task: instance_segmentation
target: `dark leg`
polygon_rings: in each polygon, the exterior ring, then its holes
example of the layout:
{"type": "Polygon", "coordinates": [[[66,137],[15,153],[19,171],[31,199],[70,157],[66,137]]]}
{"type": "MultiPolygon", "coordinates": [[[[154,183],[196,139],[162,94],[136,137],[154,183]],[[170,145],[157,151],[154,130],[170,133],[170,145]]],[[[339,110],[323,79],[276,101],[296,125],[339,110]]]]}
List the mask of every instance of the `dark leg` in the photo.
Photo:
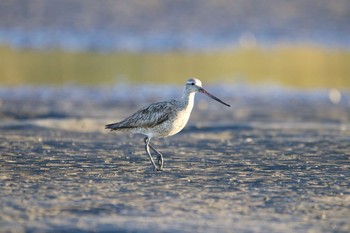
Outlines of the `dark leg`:
{"type": "Polygon", "coordinates": [[[162,170],[163,168],[163,161],[164,163],[163,159],[163,155],[158,151],[151,145],[149,143],[149,147],[156,153],[157,153],[158,156],[157,157],[159,169],[162,170]]]}
{"type": "Polygon", "coordinates": [[[150,145],[149,144],[150,138],[146,137],[144,140],[145,144],[145,149],[147,153],[149,156],[150,160],[154,167],[154,170],[159,170],[159,169],[156,165],[149,150],[150,145]]]}

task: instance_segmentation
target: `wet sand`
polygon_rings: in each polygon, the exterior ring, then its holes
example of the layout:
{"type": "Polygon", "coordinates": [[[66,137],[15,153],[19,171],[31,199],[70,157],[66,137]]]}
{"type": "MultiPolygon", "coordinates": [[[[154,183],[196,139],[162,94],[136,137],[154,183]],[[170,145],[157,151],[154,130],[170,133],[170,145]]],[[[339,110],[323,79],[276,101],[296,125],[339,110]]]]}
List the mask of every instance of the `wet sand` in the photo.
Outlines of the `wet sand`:
{"type": "Polygon", "coordinates": [[[165,168],[164,172],[154,172],[144,150],[143,136],[109,132],[104,130],[104,125],[122,119],[148,103],[175,97],[179,89],[168,87],[139,87],[133,96],[126,95],[133,90],[127,87],[97,88],[67,87],[62,89],[18,88],[0,90],[1,105],[0,110],[0,163],[0,232],[350,232],[350,100],[349,95],[342,93],[340,103],[332,102],[327,91],[302,92],[275,88],[207,87],[231,105],[231,109],[203,97],[197,96],[195,108],[188,125],[182,132],[170,138],[153,140],[153,145],[164,154],[165,168]],[[164,91],[155,96],[159,89],[164,91]]]}

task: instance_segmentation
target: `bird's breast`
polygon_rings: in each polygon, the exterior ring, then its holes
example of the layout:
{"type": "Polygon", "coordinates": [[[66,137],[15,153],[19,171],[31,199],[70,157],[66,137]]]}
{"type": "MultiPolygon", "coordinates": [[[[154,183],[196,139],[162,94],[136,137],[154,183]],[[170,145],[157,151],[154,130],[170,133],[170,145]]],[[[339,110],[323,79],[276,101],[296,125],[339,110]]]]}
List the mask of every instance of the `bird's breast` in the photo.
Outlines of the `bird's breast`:
{"type": "Polygon", "coordinates": [[[193,105],[191,106],[186,106],[185,108],[181,109],[180,109],[170,118],[168,123],[170,124],[168,135],[170,136],[175,134],[182,130],[186,125],[189,119],[192,109],[193,105]]]}

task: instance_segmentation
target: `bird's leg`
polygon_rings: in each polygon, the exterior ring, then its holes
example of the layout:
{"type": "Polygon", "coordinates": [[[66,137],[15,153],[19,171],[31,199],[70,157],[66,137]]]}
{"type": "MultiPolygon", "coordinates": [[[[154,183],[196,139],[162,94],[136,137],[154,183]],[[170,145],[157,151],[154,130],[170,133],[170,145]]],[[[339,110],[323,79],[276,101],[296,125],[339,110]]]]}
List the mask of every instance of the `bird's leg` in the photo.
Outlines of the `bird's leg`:
{"type": "Polygon", "coordinates": [[[158,156],[157,157],[159,169],[162,170],[163,168],[163,161],[164,163],[163,159],[163,155],[158,151],[151,145],[149,143],[149,147],[156,153],[157,153],[158,156]]]}
{"type": "Polygon", "coordinates": [[[159,169],[156,165],[149,150],[150,145],[149,144],[150,139],[151,138],[147,137],[144,139],[145,145],[145,149],[147,153],[149,156],[150,160],[154,167],[154,170],[159,170],[159,169]]]}

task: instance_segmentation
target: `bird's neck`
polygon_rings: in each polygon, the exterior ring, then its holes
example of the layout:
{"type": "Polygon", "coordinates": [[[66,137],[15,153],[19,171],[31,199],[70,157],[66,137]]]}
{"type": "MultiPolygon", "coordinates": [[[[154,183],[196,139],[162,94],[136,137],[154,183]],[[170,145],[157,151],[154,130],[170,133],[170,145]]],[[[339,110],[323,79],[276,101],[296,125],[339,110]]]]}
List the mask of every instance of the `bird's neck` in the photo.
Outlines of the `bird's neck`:
{"type": "Polygon", "coordinates": [[[194,100],[195,93],[193,92],[190,93],[186,91],[185,90],[182,96],[182,101],[184,105],[185,108],[190,107],[191,109],[193,108],[194,100]]]}

